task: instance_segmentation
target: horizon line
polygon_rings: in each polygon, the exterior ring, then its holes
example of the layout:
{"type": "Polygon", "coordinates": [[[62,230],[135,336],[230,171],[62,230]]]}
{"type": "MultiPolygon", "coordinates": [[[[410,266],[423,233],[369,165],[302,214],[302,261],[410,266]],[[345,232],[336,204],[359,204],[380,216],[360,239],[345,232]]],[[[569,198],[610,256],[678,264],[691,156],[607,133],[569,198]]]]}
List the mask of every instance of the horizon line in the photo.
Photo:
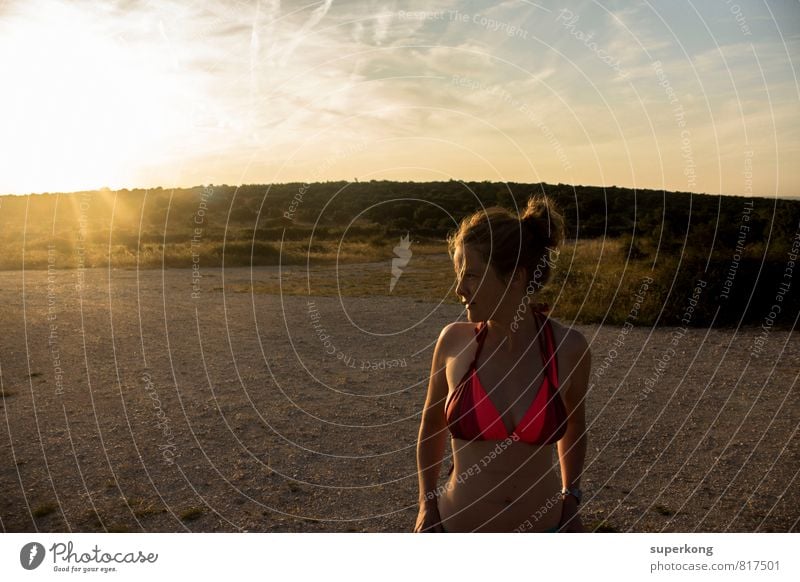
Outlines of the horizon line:
{"type": "Polygon", "coordinates": [[[791,200],[800,199],[800,194],[792,195],[773,195],[722,193],[713,194],[705,192],[698,192],[679,190],[669,190],[653,188],[641,188],[613,185],[605,186],[588,184],[573,184],[565,183],[505,181],[475,180],[452,179],[446,180],[378,180],[372,179],[364,181],[354,180],[332,180],[309,182],[292,181],[286,182],[258,183],[249,183],[234,185],[225,183],[219,184],[212,183],[187,186],[173,186],[169,187],[157,186],[152,187],[116,188],[103,187],[90,189],[67,191],[54,191],[18,193],[1,193],[0,197],[15,197],[57,195],[71,195],[89,192],[118,192],[188,190],[217,186],[237,189],[252,186],[284,186],[296,184],[303,185],[326,184],[332,183],[365,184],[380,182],[424,184],[428,183],[433,184],[455,182],[466,184],[475,183],[544,185],[557,186],[564,185],[576,188],[621,189],[625,190],[660,192],[674,194],[683,194],[709,196],[717,196],[791,200]]]}

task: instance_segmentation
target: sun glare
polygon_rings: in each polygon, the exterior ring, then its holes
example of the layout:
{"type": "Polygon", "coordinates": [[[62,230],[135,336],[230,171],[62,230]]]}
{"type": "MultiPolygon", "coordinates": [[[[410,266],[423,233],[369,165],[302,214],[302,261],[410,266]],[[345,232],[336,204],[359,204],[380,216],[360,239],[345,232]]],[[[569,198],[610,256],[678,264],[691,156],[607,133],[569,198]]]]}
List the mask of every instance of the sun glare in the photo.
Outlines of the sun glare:
{"type": "Polygon", "coordinates": [[[186,121],[177,104],[177,75],[169,75],[172,59],[160,58],[157,51],[136,42],[136,36],[126,40],[123,31],[105,26],[102,15],[82,14],[77,8],[55,3],[35,12],[4,16],[0,26],[0,72],[4,86],[0,94],[0,107],[4,120],[0,143],[0,171],[3,193],[50,192],[125,186],[142,181],[143,160],[167,156],[176,125],[186,121]]]}

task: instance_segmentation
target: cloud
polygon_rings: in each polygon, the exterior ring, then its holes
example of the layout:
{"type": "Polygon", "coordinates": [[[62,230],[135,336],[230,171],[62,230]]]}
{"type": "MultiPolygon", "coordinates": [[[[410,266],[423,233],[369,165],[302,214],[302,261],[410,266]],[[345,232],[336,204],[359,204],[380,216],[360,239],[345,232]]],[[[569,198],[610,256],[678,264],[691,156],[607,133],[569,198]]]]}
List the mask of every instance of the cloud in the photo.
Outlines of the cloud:
{"type": "Polygon", "coordinates": [[[390,11],[384,11],[375,16],[374,23],[373,41],[379,45],[386,39],[390,25],[393,19],[393,13],[390,11]]]}
{"type": "Polygon", "coordinates": [[[322,5],[314,9],[308,18],[298,30],[293,32],[288,40],[280,50],[280,55],[279,66],[285,66],[292,54],[305,39],[311,31],[326,15],[332,4],[333,0],[325,0],[322,5]]]}
{"type": "MultiPolygon", "coordinates": [[[[251,156],[259,160],[261,169],[279,167],[298,149],[306,159],[292,161],[293,168],[308,165],[339,142],[366,140],[384,144],[417,136],[463,144],[505,161],[514,157],[513,148],[552,159],[554,139],[571,153],[574,168],[581,166],[579,155],[595,165],[592,148],[598,148],[611,167],[626,168],[628,153],[647,167],[653,166],[653,143],[672,156],[677,129],[672,106],[651,64],[658,59],[690,122],[699,157],[734,156],[745,130],[752,144],[779,140],[781,152],[798,149],[797,94],[790,58],[799,52],[797,36],[784,35],[787,48],[775,30],[744,39],[734,25],[730,36],[719,33],[704,38],[698,17],[667,3],[575,2],[568,9],[580,17],[571,29],[559,17],[559,7],[521,0],[490,2],[350,0],[324,0],[310,4],[262,0],[251,3],[211,0],[202,3],[162,0],[147,3],[97,0],[81,6],[81,15],[106,37],[119,39],[139,67],[149,69],[157,84],[141,92],[167,112],[156,121],[165,146],[184,168],[208,168],[211,160],[232,172],[251,156]],[[623,75],[601,59],[604,53],[619,61],[623,75]]],[[[1,5],[0,27],[7,39],[21,21],[35,22],[41,4],[19,0],[1,5]]],[[[432,165],[439,163],[435,149],[406,151],[385,149],[387,159],[402,155],[409,160],[424,150],[432,165]]],[[[708,22],[724,19],[730,28],[727,6],[709,8],[708,22]]],[[[138,161],[143,168],[165,164],[145,152],[138,161]]],[[[747,22],[761,23],[763,14],[754,9],[747,22]]],[[[551,172],[557,177],[564,167],[551,160],[551,172]]],[[[455,146],[449,160],[460,154],[455,146]]]]}

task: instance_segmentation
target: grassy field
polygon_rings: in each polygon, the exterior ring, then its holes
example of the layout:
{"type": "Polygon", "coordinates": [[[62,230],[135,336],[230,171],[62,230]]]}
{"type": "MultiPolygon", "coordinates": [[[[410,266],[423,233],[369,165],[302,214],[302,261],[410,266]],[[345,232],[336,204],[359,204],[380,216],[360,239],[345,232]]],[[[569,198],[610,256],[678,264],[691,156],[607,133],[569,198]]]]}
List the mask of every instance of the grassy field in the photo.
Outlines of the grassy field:
{"type": "MultiPolygon", "coordinates": [[[[577,311],[583,302],[579,295],[569,289],[579,286],[591,293],[592,303],[609,304],[619,289],[649,273],[649,267],[641,262],[629,262],[626,271],[618,257],[623,252],[621,239],[603,241],[597,240],[580,241],[563,247],[550,284],[542,291],[538,301],[547,302],[561,311],[577,311]]],[[[334,296],[338,294],[350,296],[377,296],[389,294],[392,248],[352,249],[346,256],[350,258],[359,257],[359,249],[369,259],[360,264],[345,260],[337,265],[335,253],[320,257],[310,268],[288,268],[283,270],[279,282],[237,286],[234,291],[276,294],[334,296]]],[[[412,245],[413,255],[391,293],[394,296],[408,297],[428,301],[443,301],[456,303],[454,270],[445,243],[412,245]]]]}
{"type": "MultiPolygon", "coordinates": [[[[153,231],[87,229],[85,233],[67,229],[48,233],[29,229],[24,236],[13,236],[8,232],[0,234],[4,250],[0,258],[0,270],[100,268],[147,269],[204,267],[284,266],[281,279],[255,286],[235,285],[232,292],[409,297],[424,301],[456,302],[454,275],[444,239],[412,235],[412,257],[390,293],[391,261],[402,234],[376,224],[361,224],[353,228],[329,227],[313,230],[312,225],[293,225],[291,229],[270,228],[257,231],[250,229],[205,229],[193,240],[191,229],[173,229],[166,235],[153,231]]],[[[744,249],[733,271],[733,251],[721,246],[711,254],[701,245],[671,241],[662,242],[646,237],[620,237],[573,240],[562,247],[550,282],[536,300],[551,304],[555,316],[585,323],[602,322],[621,325],[627,321],[641,325],[680,325],[699,282],[703,284],[687,325],[711,327],[761,325],[785,274],[787,252],[755,241],[744,249]],[[727,278],[731,292],[726,298],[720,294],[727,278]]],[[[783,306],[784,315],[773,324],[787,329],[794,324],[788,316],[800,309],[798,295],[788,295],[783,306]]]]}

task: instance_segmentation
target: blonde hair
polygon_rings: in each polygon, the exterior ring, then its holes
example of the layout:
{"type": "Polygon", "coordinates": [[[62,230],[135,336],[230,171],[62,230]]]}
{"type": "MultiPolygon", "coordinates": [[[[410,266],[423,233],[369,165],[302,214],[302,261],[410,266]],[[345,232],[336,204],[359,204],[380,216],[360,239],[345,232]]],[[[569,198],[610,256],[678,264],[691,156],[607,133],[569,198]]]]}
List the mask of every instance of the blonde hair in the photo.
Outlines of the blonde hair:
{"type": "Polygon", "coordinates": [[[448,251],[452,260],[458,246],[467,245],[476,250],[486,264],[493,268],[498,277],[507,283],[517,268],[525,267],[529,278],[535,276],[536,284],[540,289],[551,279],[551,264],[549,253],[557,253],[564,240],[564,219],[554,202],[545,194],[530,197],[526,206],[519,215],[503,207],[496,206],[477,211],[462,220],[457,230],[447,235],[448,251]]]}

